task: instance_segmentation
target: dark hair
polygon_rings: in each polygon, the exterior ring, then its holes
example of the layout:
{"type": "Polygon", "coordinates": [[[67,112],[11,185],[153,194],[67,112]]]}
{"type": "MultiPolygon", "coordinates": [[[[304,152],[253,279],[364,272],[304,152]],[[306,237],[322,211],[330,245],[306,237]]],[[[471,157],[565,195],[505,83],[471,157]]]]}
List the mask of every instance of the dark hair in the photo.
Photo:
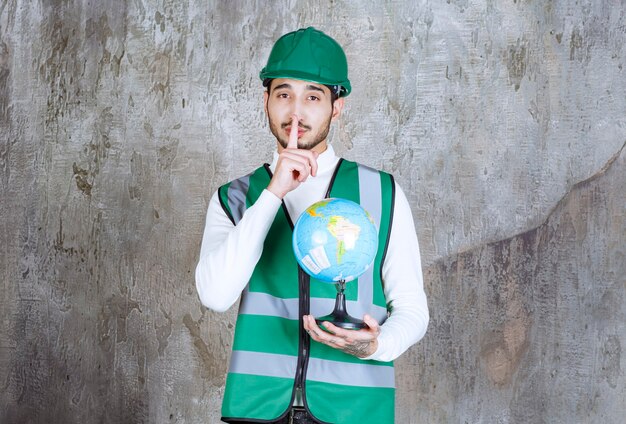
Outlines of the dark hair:
{"type": "MultiPolygon", "coordinates": [[[[342,89],[342,87],[338,85],[333,85],[335,86],[323,84],[321,84],[327,87],[330,91],[331,95],[331,105],[333,105],[335,101],[339,98],[339,93],[341,93],[342,89]]],[[[267,90],[269,93],[271,90],[271,84],[273,80],[272,78],[268,78],[264,80],[263,81],[263,85],[267,90]]]]}

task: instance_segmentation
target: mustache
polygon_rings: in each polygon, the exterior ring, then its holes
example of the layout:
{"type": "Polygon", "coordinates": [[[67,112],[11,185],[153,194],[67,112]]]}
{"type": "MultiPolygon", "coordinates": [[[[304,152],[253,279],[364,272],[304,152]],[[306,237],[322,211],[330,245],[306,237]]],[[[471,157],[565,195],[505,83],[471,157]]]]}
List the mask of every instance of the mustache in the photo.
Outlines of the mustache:
{"type": "MultiPolygon", "coordinates": [[[[298,127],[307,130],[311,130],[312,127],[301,123],[298,123],[298,127]]],[[[291,126],[291,121],[284,123],[281,124],[281,128],[284,129],[291,126]]]]}

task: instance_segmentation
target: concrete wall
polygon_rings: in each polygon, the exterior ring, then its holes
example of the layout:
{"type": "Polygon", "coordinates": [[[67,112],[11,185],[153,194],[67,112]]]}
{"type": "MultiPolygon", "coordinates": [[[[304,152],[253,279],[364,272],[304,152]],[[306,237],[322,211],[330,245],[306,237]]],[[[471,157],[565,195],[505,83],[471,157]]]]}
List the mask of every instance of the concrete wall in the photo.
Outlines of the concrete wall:
{"type": "Polygon", "coordinates": [[[592,422],[621,423],[626,413],[626,364],[620,358],[626,343],[626,25],[626,2],[615,0],[362,1],[47,0],[0,0],[0,423],[217,423],[235,317],[234,309],[223,315],[204,310],[196,297],[193,276],[208,198],[219,185],[270,159],[274,145],[261,107],[262,91],[257,75],[276,37],[297,27],[313,25],[335,36],[347,51],[353,87],[344,117],[332,132],[333,146],[343,156],[393,172],[410,199],[420,240],[432,321],[427,337],[398,360],[397,423],[531,423],[592,422]]]}

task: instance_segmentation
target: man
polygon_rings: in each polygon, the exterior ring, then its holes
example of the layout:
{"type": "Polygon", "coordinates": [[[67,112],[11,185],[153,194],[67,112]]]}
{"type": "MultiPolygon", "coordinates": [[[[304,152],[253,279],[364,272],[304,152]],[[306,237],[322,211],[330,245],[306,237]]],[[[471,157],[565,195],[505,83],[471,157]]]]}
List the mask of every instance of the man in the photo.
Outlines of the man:
{"type": "Polygon", "coordinates": [[[394,419],[394,381],[392,361],[424,335],[428,322],[428,311],[423,285],[418,244],[408,201],[390,175],[337,157],[327,139],[330,126],[341,114],[346,97],[351,91],[345,54],[337,41],[311,27],[286,34],[277,41],[260,76],[264,86],[264,108],[278,146],[273,162],[221,187],[210,200],[196,277],[196,285],[202,304],[217,311],[225,311],[242,296],[222,409],[222,421],[234,423],[392,423],[394,419]],[[291,246],[293,224],[306,208],[325,197],[341,197],[368,204],[374,209],[379,233],[379,249],[374,265],[347,292],[349,313],[361,312],[367,328],[360,330],[341,329],[327,322],[322,330],[312,317],[329,313],[319,305],[328,305],[335,295],[332,285],[313,284],[296,262],[291,246]]]}

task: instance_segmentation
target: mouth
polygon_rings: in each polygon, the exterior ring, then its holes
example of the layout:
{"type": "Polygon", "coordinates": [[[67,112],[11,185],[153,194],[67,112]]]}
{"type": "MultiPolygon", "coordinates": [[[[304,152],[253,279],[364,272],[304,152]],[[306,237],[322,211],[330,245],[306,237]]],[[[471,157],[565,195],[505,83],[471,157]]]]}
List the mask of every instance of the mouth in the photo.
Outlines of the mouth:
{"type": "MultiPolygon", "coordinates": [[[[298,128],[298,132],[297,133],[299,138],[307,131],[301,128],[298,128]]],[[[290,126],[285,128],[285,132],[287,133],[288,136],[291,132],[291,128],[290,126]]]]}
{"type": "MultiPolygon", "coordinates": [[[[305,125],[299,125],[298,128],[298,137],[301,137],[303,134],[311,129],[309,126],[305,125]]],[[[288,124],[282,124],[282,126],[286,133],[289,135],[291,131],[291,123],[286,123],[288,124]]]]}

